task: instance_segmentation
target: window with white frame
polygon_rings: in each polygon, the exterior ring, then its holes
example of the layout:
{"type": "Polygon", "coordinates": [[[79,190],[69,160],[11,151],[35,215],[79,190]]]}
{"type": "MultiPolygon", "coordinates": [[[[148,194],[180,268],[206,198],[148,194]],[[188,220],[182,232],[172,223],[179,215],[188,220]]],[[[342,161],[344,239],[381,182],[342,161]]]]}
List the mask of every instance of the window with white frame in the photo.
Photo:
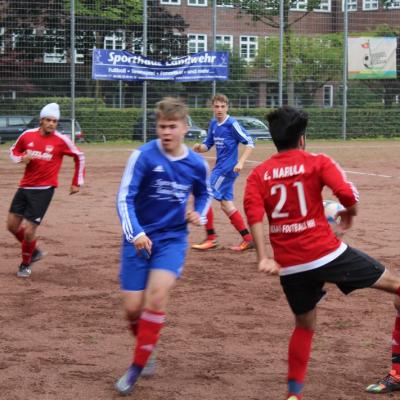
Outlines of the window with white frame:
{"type": "Polygon", "coordinates": [[[187,0],[187,4],[190,6],[200,6],[205,7],[209,4],[207,4],[207,0],[187,0]]]}
{"type": "MultiPolygon", "coordinates": [[[[357,9],[357,0],[347,0],[347,5],[348,11],[356,11],[357,9]]],[[[345,4],[345,0],[342,0],[342,11],[344,11],[345,4]]]]}
{"type": "Polygon", "coordinates": [[[207,49],[207,35],[205,34],[188,34],[188,52],[189,54],[206,51],[207,49]]]}
{"type": "Polygon", "coordinates": [[[293,2],[290,8],[290,10],[295,11],[306,11],[307,9],[307,0],[298,0],[294,2],[293,2]]]}
{"type": "Polygon", "coordinates": [[[216,35],[216,49],[219,50],[225,50],[227,49],[232,50],[233,46],[233,36],[231,35],[216,35]]]}
{"type": "Polygon", "coordinates": [[[390,9],[400,9],[400,0],[389,0],[385,2],[385,8],[390,9]]]}
{"type": "Polygon", "coordinates": [[[253,60],[257,55],[258,49],[258,40],[257,36],[241,36],[240,39],[240,56],[248,62],[253,60]]]}
{"type": "Polygon", "coordinates": [[[108,34],[104,37],[104,49],[115,50],[123,50],[126,48],[125,37],[125,32],[123,31],[116,31],[108,34]]]}
{"type": "Polygon", "coordinates": [[[181,5],[181,0],[160,0],[160,4],[169,5],[181,5]]]}
{"type": "Polygon", "coordinates": [[[331,85],[324,85],[323,88],[323,106],[327,108],[333,107],[333,86],[331,85]]]}
{"type": "Polygon", "coordinates": [[[331,0],[321,0],[321,1],[318,6],[318,7],[315,8],[314,11],[319,12],[331,12],[331,0]]]}
{"type": "Polygon", "coordinates": [[[134,36],[132,40],[132,49],[134,53],[138,54],[142,54],[143,52],[143,41],[142,37],[136,36],[136,37],[134,36]]]}
{"type": "Polygon", "coordinates": [[[4,27],[0,27],[0,54],[4,54],[5,52],[5,29],[4,27]]]}
{"type": "Polygon", "coordinates": [[[220,7],[233,7],[233,1],[231,0],[217,0],[217,6],[220,7]]]}
{"type": "Polygon", "coordinates": [[[65,41],[65,32],[61,30],[54,29],[46,30],[44,32],[45,51],[43,55],[43,63],[67,63],[67,53],[65,41]]]}
{"type": "Polygon", "coordinates": [[[363,9],[364,11],[373,10],[378,10],[379,6],[379,0],[363,0],[363,9]]]}

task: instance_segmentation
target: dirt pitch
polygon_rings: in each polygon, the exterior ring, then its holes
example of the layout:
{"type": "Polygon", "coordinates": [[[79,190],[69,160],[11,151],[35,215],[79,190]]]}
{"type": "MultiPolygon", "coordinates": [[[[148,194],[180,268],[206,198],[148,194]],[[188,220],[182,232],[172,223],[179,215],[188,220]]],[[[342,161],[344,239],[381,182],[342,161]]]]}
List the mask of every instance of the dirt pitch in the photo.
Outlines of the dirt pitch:
{"type": "MultiPolygon", "coordinates": [[[[69,197],[68,188],[72,172],[72,161],[66,158],[60,178],[60,185],[43,224],[39,230],[40,247],[49,252],[47,258],[34,266],[32,277],[25,280],[16,278],[19,249],[14,239],[3,229],[1,234],[0,281],[0,400],[94,400],[117,399],[112,384],[131,361],[132,340],[123,321],[118,281],[120,229],[115,210],[115,196],[131,146],[115,145],[83,145],[87,155],[87,183],[80,194],[69,197]]],[[[284,399],[287,343],[292,328],[292,319],[277,278],[263,276],[256,271],[255,254],[251,252],[238,256],[227,249],[229,245],[238,243],[239,238],[219,209],[215,208],[217,227],[223,249],[205,254],[189,252],[183,277],[171,297],[168,322],[160,342],[159,367],[155,378],[140,381],[132,398],[150,400],[279,400],[284,399]]],[[[343,400],[376,398],[363,393],[364,387],[386,373],[390,365],[390,342],[395,313],[390,295],[370,290],[360,291],[344,298],[335,287],[329,286],[327,299],[320,304],[318,323],[304,396],[308,400],[343,400]]],[[[338,160],[361,192],[361,210],[354,227],[344,240],[380,260],[393,269],[399,268],[400,141],[337,142],[310,142],[308,149],[315,152],[325,152],[338,160]]],[[[3,225],[23,168],[10,163],[4,144],[0,149],[0,213],[3,225]]],[[[236,185],[236,204],[240,206],[245,178],[256,162],[249,162],[236,185]]],[[[257,146],[250,160],[259,161],[273,153],[272,143],[257,146]]],[[[196,228],[191,231],[191,242],[203,239],[203,229],[196,228]]]]}

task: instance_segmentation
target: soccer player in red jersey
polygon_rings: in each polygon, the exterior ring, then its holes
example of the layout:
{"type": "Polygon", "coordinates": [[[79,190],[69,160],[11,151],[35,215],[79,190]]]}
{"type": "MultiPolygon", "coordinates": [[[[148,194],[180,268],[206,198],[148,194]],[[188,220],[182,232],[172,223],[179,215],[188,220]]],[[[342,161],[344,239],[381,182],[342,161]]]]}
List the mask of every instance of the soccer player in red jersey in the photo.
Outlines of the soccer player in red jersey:
{"type": "MultiPolygon", "coordinates": [[[[323,154],[314,154],[305,151],[305,133],[308,120],[307,114],[292,107],[283,107],[267,115],[273,141],[278,152],[254,169],[247,180],[244,201],[245,212],[256,244],[259,271],[269,274],[279,274],[282,287],[295,318],[295,327],[289,343],[288,368],[288,400],[301,399],[303,386],[316,322],[316,305],[325,294],[323,287],[326,282],[334,283],[345,295],[357,289],[370,287],[396,294],[395,305],[399,313],[400,307],[400,277],[391,272],[374,259],[360,251],[349,246],[336,237],[324,214],[322,191],[324,186],[328,186],[346,209],[338,212],[340,228],[344,231],[352,226],[353,219],[357,214],[358,192],[351,182],[347,181],[343,170],[330,158],[323,154]],[[269,223],[269,235],[274,257],[268,258],[265,250],[263,220],[266,213],[269,223]]],[[[400,314],[398,314],[393,332],[392,371],[378,383],[368,386],[366,390],[371,393],[384,393],[400,389],[400,314]]]]}
{"type": "Polygon", "coordinates": [[[25,172],[10,206],[7,222],[7,228],[17,239],[21,243],[22,253],[22,261],[16,274],[20,277],[29,277],[31,273],[31,264],[42,258],[43,254],[36,246],[36,232],[46,212],[58,183],[58,175],[64,155],[73,157],[75,162],[75,171],[70,189],[70,194],[78,193],[84,179],[84,155],[69,138],[56,131],[58,121],[60,117],[59,104],[51,103],[42,108],[40,115],[40,127],[28,130],[21,134],[10,150],[10,157],[13,162],[25,165],[25,172]]]}

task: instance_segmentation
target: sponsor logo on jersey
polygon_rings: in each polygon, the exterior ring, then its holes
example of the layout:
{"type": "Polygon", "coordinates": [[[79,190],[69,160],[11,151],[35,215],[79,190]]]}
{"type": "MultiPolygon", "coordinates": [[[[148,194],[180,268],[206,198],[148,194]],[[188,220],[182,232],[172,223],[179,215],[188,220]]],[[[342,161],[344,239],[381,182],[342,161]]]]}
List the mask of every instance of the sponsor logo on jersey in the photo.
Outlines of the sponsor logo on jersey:
{"type": "Polygon", "coordinates": [[[50,145],[46,145],[45,150],[45,152],[50,153],[53,151],[54,147],[55,146],[50,145]]]}
{"type": "Polygon", "coordinates": [[[277,168],[272,169],[272,175],[273,179],[277,179],[291,177],[297,175],[304,174],[305,170],[303,164],[299,165],[296,165],[277,168]]]}
{"type": "Polygon", "coordinates": [[[160,165],[156,166],[153,170],[153,172],[165,172],[165,171],[162,165],[160,165]]]}
{"type": "Polygon", "coordinates": [[[42,152],[35,150],[27,150],[27,154],[33,159],[38,159],[42,160],[49,161],[53,158],[53,154],[50,154],[46,152],[42,152]]]}
{"type": "Polygon", "coordinates": [[[264,180],[266,181],[271,179],[271,176],[269,175],[269,171],[267,170],[264,175],[264,180]]]}
{"type": "Polygon", "coordinates": [[[186,199],[191,188],[191,185],[180,184],[174,181],[169,181],[162,179],[157,179],[152,185],[155,189],[156,195],[152,197],[157,197],[161,200],[167,200],[175,202],[183,203],[186,199]]]}
{"type": "Polygon", "coordinates": [[[34,146],[34,142],[30,142],[27,146],[29,147],[33,147],[34,146]]]}

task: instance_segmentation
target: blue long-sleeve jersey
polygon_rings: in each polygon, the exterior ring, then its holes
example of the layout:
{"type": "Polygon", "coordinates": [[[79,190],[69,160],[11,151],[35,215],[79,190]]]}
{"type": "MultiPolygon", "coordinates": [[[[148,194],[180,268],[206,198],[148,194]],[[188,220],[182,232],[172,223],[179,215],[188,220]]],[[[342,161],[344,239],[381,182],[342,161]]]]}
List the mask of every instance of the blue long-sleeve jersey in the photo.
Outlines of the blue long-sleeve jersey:
{"type": "Polygon", "coordinates": [[[155,240],[175,238],[187,235],[186,208],[189,196],[192,192],[194,196],[194,208],[200,215],[205,223],[206,215],[211,203],[211,191],[209,186],[208,169],[207,165],[201,157],[185,146],[185,154],[179,157],[173,157],[164,152],[159,140],[153,140],[133,152],[128,160],[119,190],[117,200],[117,208],[125,238],[130,242],[144,234],[155,240]]]}
{"type": "Polygon", "coordinates": [[[215,117],[212,119],[209,126],[207,138],[203,142],[209,150],[215,143],[216,149],[216,163],[213,171],[217,171],[222,175],[230,176],[228,175],[239,175],[233,171],[233,170],[238,161],[238,147],[239,143],[252,147],[255,147],[251,137],[243,127],[232,117],[228,116],[220,125],[215,117]]]}

